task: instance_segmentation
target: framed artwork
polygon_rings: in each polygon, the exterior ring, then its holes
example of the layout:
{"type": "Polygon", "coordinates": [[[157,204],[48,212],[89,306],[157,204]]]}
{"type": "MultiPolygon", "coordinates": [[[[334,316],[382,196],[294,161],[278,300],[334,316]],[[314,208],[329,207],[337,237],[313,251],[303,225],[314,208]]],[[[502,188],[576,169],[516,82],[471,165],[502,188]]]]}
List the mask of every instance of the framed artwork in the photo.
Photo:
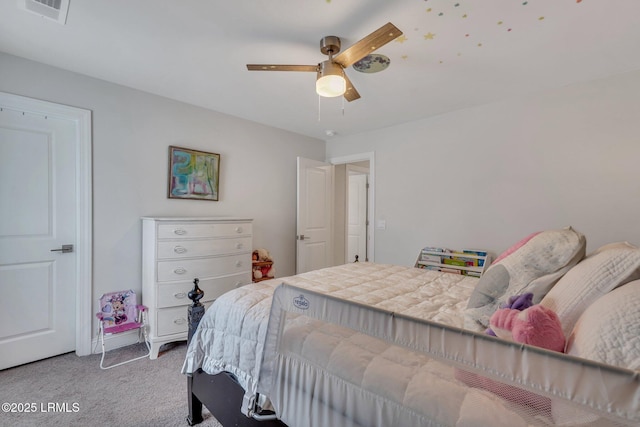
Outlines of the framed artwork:
{"type": "Polygon", "coordinates": [[[168,198],[191,199],[218,201],[219,197],[219,179],[220,155],[216,153],[212,153],[169,145],[168,197],[168,198]]]}

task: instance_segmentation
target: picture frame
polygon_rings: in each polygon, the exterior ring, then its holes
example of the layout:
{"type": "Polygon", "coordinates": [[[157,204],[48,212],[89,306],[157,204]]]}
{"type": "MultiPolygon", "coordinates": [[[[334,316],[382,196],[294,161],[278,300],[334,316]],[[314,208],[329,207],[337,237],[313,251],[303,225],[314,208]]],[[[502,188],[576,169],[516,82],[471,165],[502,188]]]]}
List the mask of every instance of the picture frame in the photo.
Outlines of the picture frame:
{"type": "Polygon", "coordinates": [[[175,146],[169,146],[168,194],[168,198],[179,199],[190,199],[214,201],[219,201],[219,186],[220,154],[175,146]]]}

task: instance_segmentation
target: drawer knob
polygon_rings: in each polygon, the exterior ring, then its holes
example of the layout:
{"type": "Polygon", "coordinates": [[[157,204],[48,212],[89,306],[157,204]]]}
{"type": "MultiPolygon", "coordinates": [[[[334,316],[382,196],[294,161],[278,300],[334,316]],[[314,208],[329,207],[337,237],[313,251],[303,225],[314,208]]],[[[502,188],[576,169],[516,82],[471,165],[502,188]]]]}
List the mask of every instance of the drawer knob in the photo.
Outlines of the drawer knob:
{"type": "Polygon", "coordinates": [[[238,262],[237,260],[235,264],[236,266],[237,267],[241,267],[243,265],[242,261],[238,260],[238,262]]]}
{"type": "Polygon", "coordinates": [[[186,323],[186,319],[184,318],[176,318],[178,319],[174,319],[174,323],[178,325],[182,325],[182,324],[186,323]]]}
{"type": "Polygon", "coordinates": [[[174,297],[178,299],[182,299],[186,297],[186,293],[182,292],[178,292],[180,293],[176,293],[175,292],[174,297]]]}
{"type": "Polygon", "coordinates": [[[238,233],[242,233],[243,232],[243,228],[241,226],[237,226],[239,227],[236,227],[235,231],[238,233]]]}
{"type": "Polygon", "coordinates": [[[242,249],[244,247],[243,243],[237,243],[236,245],[236,249],[242,249]]]}
{"type": "Polygon", "coordinates": [[[174,248],[174,252],[178,254],[182,254],[187,252],[187,249],[185,247],[181,246],[175,246],[174,248]]]}
{"type": "Polygon", "coordinates": [[[174,269],[174,273],[177,274],[184,274],[188,271],[187,270],[181,267],[177,267],[179,268],[174,269]]]}
{"type": "Polygon", "coordinates": [[[179,235],[183,235],[187,234],[187,231],[184,229],[179,228],[174,230],[174,234],[179,235]]]}

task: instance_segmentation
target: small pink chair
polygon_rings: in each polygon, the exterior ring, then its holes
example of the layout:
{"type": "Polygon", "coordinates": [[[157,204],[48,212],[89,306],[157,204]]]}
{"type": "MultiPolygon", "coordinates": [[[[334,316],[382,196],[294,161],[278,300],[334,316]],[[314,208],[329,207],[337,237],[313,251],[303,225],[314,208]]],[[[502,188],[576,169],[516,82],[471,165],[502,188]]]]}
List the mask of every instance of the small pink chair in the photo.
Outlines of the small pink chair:
{"type": "Polygon", "coordinates": [[[108,369],[141,359],[148,357],[151,352],[150,346],[147,335],[147,312],[148,310],[146,306],[137,304],[136,293],[132,290],[119,291],[104,294],[99,298],[100,312],[95,314],[99,321],[99,332],[102,348],[102,355],[100,365],[101,369],[108,369]],[[149,350],[147,354],[108,366],[104,366],[105,353],[105,336],[113,335],[138,329],[138,342],[143,338],[146,345],[149,350]]]}

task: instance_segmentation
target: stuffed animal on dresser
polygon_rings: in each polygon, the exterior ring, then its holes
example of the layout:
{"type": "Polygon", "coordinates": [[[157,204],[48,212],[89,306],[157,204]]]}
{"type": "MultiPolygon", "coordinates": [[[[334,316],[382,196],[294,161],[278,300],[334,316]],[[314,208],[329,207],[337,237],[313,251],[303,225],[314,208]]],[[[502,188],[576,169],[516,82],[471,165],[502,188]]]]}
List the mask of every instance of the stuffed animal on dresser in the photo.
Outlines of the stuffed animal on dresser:
{"type": "Polygon", "coordinates": [[[252,258],[254,264],[253,267],[253,275],[254,279],[271,278],[275,277],[275,269],[273,266],[273,261],[267,249],[259,248],[253,251],[252,258]]]}

